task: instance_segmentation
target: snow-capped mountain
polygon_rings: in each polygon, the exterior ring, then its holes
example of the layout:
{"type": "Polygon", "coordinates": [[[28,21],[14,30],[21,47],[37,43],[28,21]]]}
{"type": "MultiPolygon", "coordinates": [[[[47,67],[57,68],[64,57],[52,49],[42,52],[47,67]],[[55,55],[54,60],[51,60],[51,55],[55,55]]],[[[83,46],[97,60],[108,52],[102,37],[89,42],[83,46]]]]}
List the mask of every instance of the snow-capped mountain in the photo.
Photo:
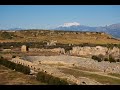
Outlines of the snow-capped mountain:
{"type": "Polygon", "coordinates": [[[75,26],[79,26],[80,24],[81,23],[73,22],[71,23],[64,23],[64,25],[59,25],[62,27],[66,27],[75,26]]]}
{"type": "Polygon", "coordinates": [[[60,27],[55,28],[55,30],[63,30],[76,31],[84,31],[97,32],[105,32],[112,35],[117,38],[120,38],[120,23],[114,24],[108,26],[94,27],[87,26],[83,25],[80,25],[80,24],[76,22],[77,23],[66,23],[63,25],[58,26],[60,27]]]}

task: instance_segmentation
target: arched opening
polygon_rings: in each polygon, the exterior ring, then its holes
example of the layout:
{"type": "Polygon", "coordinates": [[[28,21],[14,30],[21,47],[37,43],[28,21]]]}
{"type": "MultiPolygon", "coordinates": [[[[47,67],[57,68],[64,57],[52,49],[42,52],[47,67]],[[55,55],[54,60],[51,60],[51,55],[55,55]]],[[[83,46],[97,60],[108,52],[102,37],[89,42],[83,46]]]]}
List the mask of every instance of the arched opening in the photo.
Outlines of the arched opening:
{"type": "Polygon", "coordinates": [[[40,68],[37,69],[40,70],[40,68]]]}
{"type": "Polygon", "coordinates": [[[82,84],[86,84],[83,80],[82,84]]]}

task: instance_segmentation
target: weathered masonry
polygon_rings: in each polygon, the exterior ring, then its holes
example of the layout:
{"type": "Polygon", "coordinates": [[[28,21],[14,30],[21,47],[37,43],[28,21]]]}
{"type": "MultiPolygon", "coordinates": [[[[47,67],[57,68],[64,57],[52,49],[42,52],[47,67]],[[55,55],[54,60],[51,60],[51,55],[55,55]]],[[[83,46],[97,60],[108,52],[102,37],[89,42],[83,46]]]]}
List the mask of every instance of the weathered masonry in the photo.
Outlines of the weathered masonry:
{"type": "MultiPolygon", "coordinates": [[[[46,72],[46,69],[42,66],[39,64],[25,60],[19,58],[21,57],[15,57],[17,58],[13,58],[13,59],[9,61],[19,64],[26,66],[27,66],[32,70],[37,71],[35,72],[41,71],[46,72]]],[[[50,74],[51,74],[51,72],[47,72],[50,74]]]]}

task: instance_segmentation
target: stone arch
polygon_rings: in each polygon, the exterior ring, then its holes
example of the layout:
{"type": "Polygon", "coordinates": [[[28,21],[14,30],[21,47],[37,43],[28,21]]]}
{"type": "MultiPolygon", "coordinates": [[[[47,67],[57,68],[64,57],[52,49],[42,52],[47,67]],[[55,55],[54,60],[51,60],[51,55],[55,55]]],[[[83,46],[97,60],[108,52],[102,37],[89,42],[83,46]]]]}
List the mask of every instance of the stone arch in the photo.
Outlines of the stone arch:
{"type": "Polygon", "coordinates": [[[82,84],[86,84],[85,80],[84,82],[83,80],[82,84]]]}
{"type": "Polygon", "coordinates": [[[39,70],[40,70],[40,68],[36,69],[39,70]]]}

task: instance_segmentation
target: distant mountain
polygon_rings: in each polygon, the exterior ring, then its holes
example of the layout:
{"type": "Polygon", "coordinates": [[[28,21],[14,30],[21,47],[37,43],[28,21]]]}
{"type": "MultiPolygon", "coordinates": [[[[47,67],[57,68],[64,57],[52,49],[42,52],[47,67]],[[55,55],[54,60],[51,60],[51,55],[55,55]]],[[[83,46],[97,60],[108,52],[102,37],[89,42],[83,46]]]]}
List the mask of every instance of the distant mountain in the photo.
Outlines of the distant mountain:
{"type": "Polygon", "coordinates": [[[10,30],[23,30],[23,28],[9,28],[11,29],[7,29],[10,30]]]}
{"type": "Polygon", "coordinates": [[[72,24],[67,26],[67,27],[64,25],[58,26],[60,27],[55,28],[55,30],[63,30],[76,31],[84,31],[97,32],[105,32],[112,35],[113,37],[120,38],[120,23],[114,24],[108,26],[98,27],[93,27],[82,25],[81,25],[77,23],[77,25],[72,24]]]}

